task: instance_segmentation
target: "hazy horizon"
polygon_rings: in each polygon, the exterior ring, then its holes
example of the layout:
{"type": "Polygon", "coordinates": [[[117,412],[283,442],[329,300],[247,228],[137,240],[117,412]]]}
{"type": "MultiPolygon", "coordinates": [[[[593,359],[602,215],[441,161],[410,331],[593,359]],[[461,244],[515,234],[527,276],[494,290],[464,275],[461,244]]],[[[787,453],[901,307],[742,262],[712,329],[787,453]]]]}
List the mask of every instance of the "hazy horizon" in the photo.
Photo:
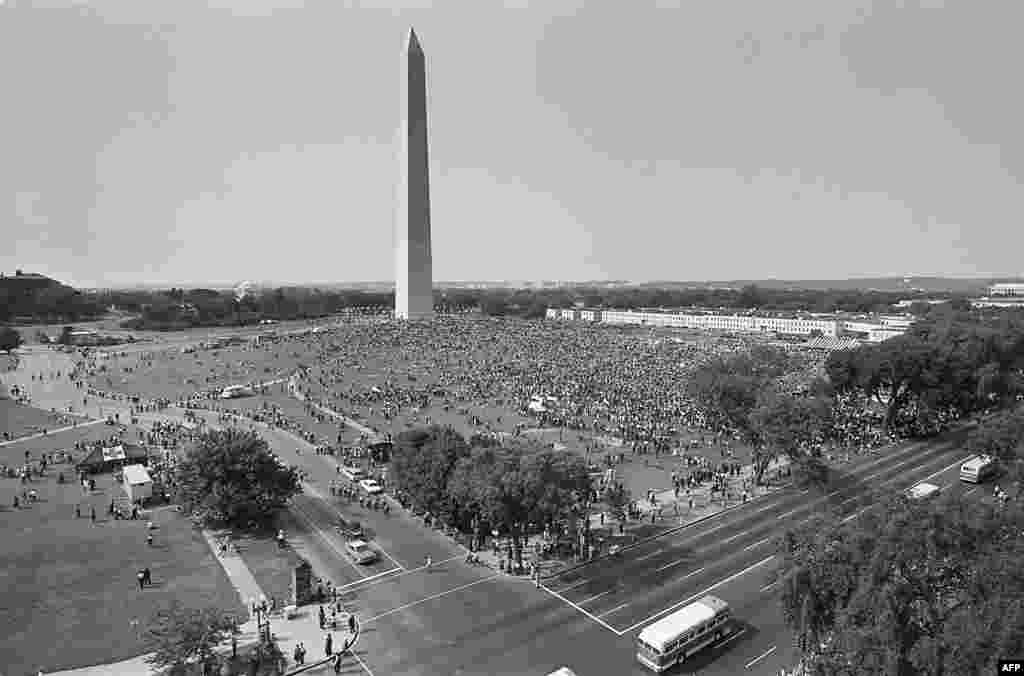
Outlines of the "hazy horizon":
{"type": "Polygon", "coordinates": [[[393,233],[400,50],[413,24],[425,50],[428,69],[434,278],[441,280],[829,280],[889,277],[1001,278],[1019,276],[1024,234],[1024,136],[1014,64],[1024,63],[1024,47],[1016,36],[1024,8],[1015,2],[913,2],[904,6],[860,0],[690,3],[534,2],[420,3],[339,3],[334,0],[0,0],[0,144],[0,225],[15,245],[0,252],[0,270],[39,272],[79,287],[168,286],[277,278],[292,284],[339,284],[393,280],[393,233]]]}

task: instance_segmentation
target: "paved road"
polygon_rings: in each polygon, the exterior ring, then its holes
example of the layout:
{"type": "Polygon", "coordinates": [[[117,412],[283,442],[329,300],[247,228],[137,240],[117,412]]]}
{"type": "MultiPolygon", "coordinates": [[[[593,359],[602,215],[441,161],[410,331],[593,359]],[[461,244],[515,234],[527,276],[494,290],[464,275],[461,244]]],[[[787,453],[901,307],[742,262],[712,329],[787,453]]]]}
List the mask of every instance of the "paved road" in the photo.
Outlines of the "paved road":
{"type": "Polygon", "coordinates": [[[823,509],[826,504],[849,513],[856,512],[865,493],[879,486],[899,491],[926,477],[953,492],[971,492],[957,481],[957,466],[964,455],[957,440],[938,444],[908,444],[877,457],[870,456],[847,468],[849,475],[824,496],[789,489],[751,503],[722,516],[638,546],[617,559],[599,561],[550,580],[538,591],[531,582],[511,579],[450,560],[435,570],[411,569],[350,587],[346,600],[368,626],[361,646],[366,667],[378,674],[544,674],[565,663],[581,674],[645,674],[634,660],[632,644],[642,627],[705,593],[715,593],[731,603],[744,631],[727,645],[703,655],[676,673],[727,674],[777,674],[780,666],[793,666],[792,638],[781,619],[778,606],[773,538],[784,528],[823,509]]]}
{"type": "Polygon", "coordinates": [[[462,563],[464,550],[396,510],[390,516],[341,503],[329,495],[328,481],[336,476],[334,458],[313,454],[313,447],[282,431],[264,429],[263,434],[275,452],[309,472],[305,493],[285,516],[291,543],[343,589],[345,605],[363,621],[357,654],[346,673],[430,675],[437,674],[545,674],[564,664],[582,674],[646,674],[636,662],[632,644],[641,628],[704,593],[714,593],[731,603],[744,631],[726,645],[704,654],[675,673],[774,675],[795,662],[791,636],[782,621],[778,606],[773,539],[787,526],[831,506],[851,514],[861,508],[863,496],[878,487],[900,490],[926,478],[954,493],[983,496],[992,490],[959,484],[956,467],[965,455],[959,440],[906,444],[847,466],[847,475],[825,495],[789,489],[774,493],[712,519],[629,549],[616,559],[601,560],[558,576],[537,589],[533,583],[462,563]],[[385,555],[373,566],[355,567],[339,554],[342,541],[332,529],[339,513],[363,522],[385,555]],[[437,563],[427,570],[422,563],[427,554],[437,563]]]}

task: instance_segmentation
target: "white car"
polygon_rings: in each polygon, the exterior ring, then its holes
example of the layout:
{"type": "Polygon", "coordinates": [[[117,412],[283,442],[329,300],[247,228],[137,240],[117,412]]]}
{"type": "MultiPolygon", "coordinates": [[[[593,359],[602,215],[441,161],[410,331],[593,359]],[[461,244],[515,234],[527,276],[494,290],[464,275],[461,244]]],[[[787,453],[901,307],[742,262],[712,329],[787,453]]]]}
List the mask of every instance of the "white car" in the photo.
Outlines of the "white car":
{"type": "Polygon", "coordinates": [[[908,497],[912,499],[923,499],[937,494],[940,492],[940,488],[932,483],[922,482],[907,490],[908,497]]]}
{"type": "Polygon", "coordinates": [[[371,495],[375,495],[381,493],[383,489],[377,481],[373,479],[365,479],[359,482],[362,489],[367,493],[371,495]]]}
{"type": "Polygon", "coordinates": [[[372,563],[378,559],[378,553],[363,540],[352,540],[346,543],[345,550],[346,554],[356,563],[361,564],[367,564],[372,563]]]}

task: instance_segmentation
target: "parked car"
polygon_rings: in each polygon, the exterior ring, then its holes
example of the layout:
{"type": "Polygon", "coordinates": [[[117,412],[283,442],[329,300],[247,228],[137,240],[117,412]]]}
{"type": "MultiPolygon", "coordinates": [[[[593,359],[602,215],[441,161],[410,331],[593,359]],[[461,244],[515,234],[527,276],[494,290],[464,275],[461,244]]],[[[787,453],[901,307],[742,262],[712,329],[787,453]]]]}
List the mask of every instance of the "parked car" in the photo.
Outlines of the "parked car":
{"type": "Polygon", "coordinates": [[[383,489],[377,481],[373,479],[364,479],[359,482],[360,487],[367,493],[371,495],[375,495],[381,493],[383,489]]]}
{"type": "Polygon", "coordinates": [[[379,557],[378,552],[372,548],[369,544],[362,540],[351,540],[346,545],[345,551],[348,557],[356,563],[365,565],[376,561],[379,557]]]}

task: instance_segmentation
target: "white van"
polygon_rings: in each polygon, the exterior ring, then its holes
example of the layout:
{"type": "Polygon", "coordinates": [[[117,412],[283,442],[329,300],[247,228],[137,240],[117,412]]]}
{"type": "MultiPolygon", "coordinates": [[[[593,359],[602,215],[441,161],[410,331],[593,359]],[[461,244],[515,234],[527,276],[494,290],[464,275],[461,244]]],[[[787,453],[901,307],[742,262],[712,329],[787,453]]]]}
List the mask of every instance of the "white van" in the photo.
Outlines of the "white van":
{"type": "Polygon", "coordinates": [[[996,465],[994,459],[988,456],[982,455],[977,455],[971,457],[962,464],[960,471],[960,480],[965,482],[976,483],[981,483],[996,473],[996,465]]]}

